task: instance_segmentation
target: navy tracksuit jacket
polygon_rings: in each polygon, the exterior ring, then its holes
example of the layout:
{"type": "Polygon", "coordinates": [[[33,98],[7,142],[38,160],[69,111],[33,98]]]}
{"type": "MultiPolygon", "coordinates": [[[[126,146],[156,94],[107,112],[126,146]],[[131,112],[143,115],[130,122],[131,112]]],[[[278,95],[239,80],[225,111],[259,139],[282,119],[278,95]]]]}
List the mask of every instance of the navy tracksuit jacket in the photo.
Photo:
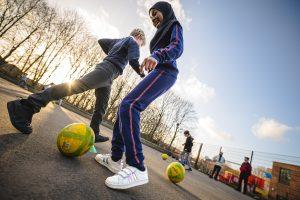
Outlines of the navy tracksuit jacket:
{"type": "Polygon", "coordinates": [[[124,38],[118,39],[102,39],[98,40],[98,42],[102,49],[107,55],[103,60],[108,61],[118,68],[120,72],[120,74],[122,74],[124,69],[128,63],[128,60],[130,65],[140,76],[141,76],[139,68],[139,61],[138,61],[140,56],[139,47],[137,43],[133,38],[132,36],[129,36],[124,38]]]}

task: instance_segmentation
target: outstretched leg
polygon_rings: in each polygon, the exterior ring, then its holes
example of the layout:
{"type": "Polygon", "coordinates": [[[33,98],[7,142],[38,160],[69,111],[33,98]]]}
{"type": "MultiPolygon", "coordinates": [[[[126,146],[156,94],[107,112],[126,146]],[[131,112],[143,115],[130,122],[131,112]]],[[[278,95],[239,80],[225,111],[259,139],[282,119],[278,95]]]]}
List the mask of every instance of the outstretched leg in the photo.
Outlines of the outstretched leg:
{"type": "Polygon", "coordinates": [[[221,168],[221,166],[217,166],[216,173],[214,177],[215,180],[218,180],[218,178],[221,168]]]}
{"type": "Polygon", "coordinates": [[[121,132],[122,130],[122,124],[119,116],[120,109],[118,109],[118,112],[117,119],[114,125],[113,134],[112,143],[112,147],[111,149],[112,153],[111,157],[113,161],[117,162],[118,161],[122,158],[125,148],[124,141],[124,139],[121,132]]]}
{"type": "Polygon", "coordinates": [[[214,165],[213,171],[212,172],[210,176],[210,178],[213,178],[217,169],[217,165],[214,165]]]}
{"type": "Polygon", "coordinates": [[[101,62],[103,63],[98,64],[94,70],[86,75],[80,79],[75,80],[71,82],[67,83],[58,84],[51,87],[38,93],[35,93],[29,96],[27,100],[34,108],[35,112],[39,112],[40,108],[46,106],[50,101],[57,100],[67,96],[70,96],[74,94],[79,94],[91,89],[106,87],[110,87],[113,81],[119,74],[118,69],[114,66],[105,62],[101,62]]]}
{"type": "MultiPolygon", "coordinates": [[[[140,138],[140,112],[146,109],[148,105],[158,97],[168,90],[176,81],[176,77],[171,75],[166,72],[158,70],[154,70],[145,78],[125,97],[120,105],[118,116],[121,126],[119,131],[122,136],[125,145],[126,151],[126,163],[130,166],[135,167],[142,171],[146,170],[143,163],[144,158],[142,150],[142,146],[140,138]]],[[[114,133],[114,135],[119,133],[114,133]]]]}
{"type": "Polygon", "coordinates": [[[95,160],[101,164],[102,165],[108,168],[111,172],[116,173],[123,169],[121,168],[123,167],[121,158],[122,158],[124,150],[124,143],[121,133],[120,135],[121,126],[119,118],[118,116],[117,119],[115,123],[114,128],[112,142],[112,147],[111,149],[112,153],[111,155],[107,154],[97,154],[95,158],[95,160]]]}
{"type": "Polygon", "coordinates": [[[125,189],[148,183],[149,179],[147,170],[143,164],[144,159],[140,137],[140,112],[146,109],[149,104],[165,92],[175,83],[176,77],[173,76],[163,71],[155,69],[145,78],[125,97],[120,105],[117,122],[114,129],[114,137],[116,139],[112,141],[112,157],[108,159],[104,159],[105,155],[101,155],[103,162],[101,162],[105,166],[112,171],[112,166],[116,166],[116,163],[109,160],[118,159],[123,152],[122,149],[125,145],[125,151],[127,167],[124,168],[113,176],[109,177],[105,180],[105,183],[108,187],[116,189],[125,189]]]}
{"type": "Polygon", "coordinates": [[[243,193],[246,194],[247,192],[248,180],[249,176],[247,175],[246,174],[243,178],[244,182],[243,193]]]}
{"type": "Polygon", "coordinates": [[[92,118],[90,124],[90,126],[93,130],[95,134],[95,142],[104,142],[109,140],[109,138],[101,135],[100,132],[99,127],[102,121],[103,115],[104,115],[107,108],[108,103],[110,95],[111,89],[110,85],[106,87],[98,88],[95,90],[95,94],[96,98],[95,106],[92,118]]]}
{"type": "Polygon", "coordinates": [[[188,152],[187,151],[185,155],[186,163],[187,167],[188,165],[188,169],[186,170],[192,171],[190,157],[190,153],[188,152]]]}
{"type": "Polygon", "coordinates": [[[41,108],[46,106],[49,102],[53,100],[57,100],[70,95],[81,93],[90,89],[98,88],[103,87],[107,87],[111,85],[113,80],[120,74],[117,68],[111,64],[107,62],[102,62],[96,66],[95,70],[86,75],[82,78],[74,81],[70,83],[65,83],[53,86],[41,92],[30,95],[27,99],[18,100],[12,101],[7,104],[10,119],[15,128],[24,133],[28,134],[32,132],[31,121],[33,114],[39,112],[41,108]]]}

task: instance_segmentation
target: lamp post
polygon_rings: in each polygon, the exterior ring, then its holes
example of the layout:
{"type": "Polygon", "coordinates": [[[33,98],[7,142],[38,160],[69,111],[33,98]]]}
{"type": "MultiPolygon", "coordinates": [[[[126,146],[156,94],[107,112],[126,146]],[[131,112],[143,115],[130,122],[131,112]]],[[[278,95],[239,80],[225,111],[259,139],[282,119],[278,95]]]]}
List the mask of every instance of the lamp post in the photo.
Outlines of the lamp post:
{"type": "Polygon", "coordinates": [[[200,155],[202,149],[203,143],[200,143],[199,149],[198,152],[197,158],[195,162],[194,166],[197,170],[198,166],[198,163],[200,155]]]}

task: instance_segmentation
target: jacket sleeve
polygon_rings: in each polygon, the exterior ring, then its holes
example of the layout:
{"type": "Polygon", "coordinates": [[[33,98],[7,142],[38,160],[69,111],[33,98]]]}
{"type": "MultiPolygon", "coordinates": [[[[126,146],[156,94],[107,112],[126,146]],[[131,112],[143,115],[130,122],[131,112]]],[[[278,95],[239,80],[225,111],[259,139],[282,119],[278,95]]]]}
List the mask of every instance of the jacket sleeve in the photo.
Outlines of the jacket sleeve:
{"type": "Polygon", "coordinates": [[[139,48],[138,44],[130,37],[128,43],[128,53],[127,57],[129,61],[129,65],[134,69],[136,73],[142,77],[146,76],[145,75],[140,73],[140,69],[139,59],[140,55],[139,48]]]}
{"type": "Polygon", "coordinates": [[[111,49],[117,41],[117,39],[99,39],[98,42],[105,54],[108,54],[111,49]]]}
{"type": "Polygon", "coordinates": [[[141,74],[140,71],[140,65],[138,59],[131,59],[130,61],[129,59],[129,64],[135,71],[139,76],[143,78],[145,75],[146,74],[141,74]]]}
{"type": "Polygon", "coordinates": [[[171,36],[170,43],[167,47],[159,49],[153,52],[151,56],[157,60],[160,63],[170,62],[175,60],[179,58],[181,55],[183,51],[183,32],[182,28],[179,24],[175,24],[173,27],[172,33],[171,36]]]}
{"type": "Polygon", "coordinates": [[[252,173],[252,167],[249,163],[248,165],[248,174],[251,175],[252,173]]]}

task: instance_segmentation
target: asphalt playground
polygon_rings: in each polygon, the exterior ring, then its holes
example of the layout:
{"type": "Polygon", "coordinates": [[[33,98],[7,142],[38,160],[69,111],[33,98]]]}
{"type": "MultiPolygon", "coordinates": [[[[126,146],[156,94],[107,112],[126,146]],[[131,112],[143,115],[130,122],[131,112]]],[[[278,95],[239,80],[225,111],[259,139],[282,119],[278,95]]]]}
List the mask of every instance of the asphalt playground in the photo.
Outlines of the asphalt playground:
{"type": "MultiPolygon", "coordinates": [[[[95,154],[89,153],[77,158],[68,158],[61,155],[56,146],[56,138],[59,130],[70,123],[79,122],[90,123],[88,119],[55,104],[51,103],[33,118],[33,126],[34,130],[32,134],[28,135],[21,134],[10,124],[6,107],[7,102],[14,99],[27,96],[29,92],[5,80],[0,78],[0,200],[13,199],[94,199],[116,199],[120,200],[151,199],[155,200],[160,199],[169,199],[176,200],[184,199],[191,200],[195,199],[212,200],[246,200],[251,198],[238,192],[226,185],[211,179],[205,175],[195,170],[191,172],[187,172],[184,181],[178,184],[173,184],[166,178],[165,169],[173,160],[170,158],[166,161],[161,160],[161,153],[147,146],[143,146],[145,157],[145,162],[148,169],[150,182],[146,185],[120,191],[107,188],[104,183],[105,178],[113,174],[94,161],[95,154]]],[[[94,145],[99,153],[109,153],[110,149],[110,142],[94,145]]],[[[102,127],[103,134],[111,137],[111,132],[108,128],[102,127]]]]}

